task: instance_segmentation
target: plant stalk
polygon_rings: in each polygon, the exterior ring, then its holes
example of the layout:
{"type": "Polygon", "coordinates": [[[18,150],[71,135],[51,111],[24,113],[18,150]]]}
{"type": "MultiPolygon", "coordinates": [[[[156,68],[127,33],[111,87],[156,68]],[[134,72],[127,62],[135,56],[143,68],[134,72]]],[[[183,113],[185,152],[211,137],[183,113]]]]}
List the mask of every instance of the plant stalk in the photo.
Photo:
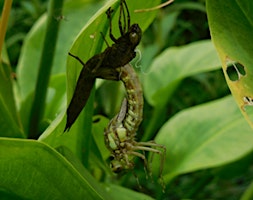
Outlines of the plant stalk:
{"type": "Polygon", "coordinates": [[[2,15],[0,21],[0,55],[1,55],[3,44],[7,28],[7,24],[11,8],[12,2],[12,0],[5,0],[4,6],[3,8],[2,15]]]}
{"type": "Polygon", "coordinates": [[[30,117],[29,134],[29,138],[37,139],[39,135],[39,125],[44,113],[46,96],[51,72],[53,62],[59,27],[60,21],[57,16],[62,16],[62,13],[61,13],[64,0],[52,0],[49,2],[48,15],[46,33],[43,46],[41,58],[39,66],[38,76],[37,79],[32,107],[30,117]]]}

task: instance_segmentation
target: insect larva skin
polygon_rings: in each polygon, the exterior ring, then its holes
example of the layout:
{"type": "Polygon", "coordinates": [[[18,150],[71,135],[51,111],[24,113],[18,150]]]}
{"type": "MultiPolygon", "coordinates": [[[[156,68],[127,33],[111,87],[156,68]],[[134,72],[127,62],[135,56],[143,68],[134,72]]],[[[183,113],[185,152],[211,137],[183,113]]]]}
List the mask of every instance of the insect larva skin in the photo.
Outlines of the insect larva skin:
{"type": "Polygon", "coordinates": [[[120,78],[122,81],[126,89],[127,97],[127,110],[126,117],[123,121],[123,125],[127,130],[127,134],[130,135],[135,135],[142,120],[143,110],[143,95],[142,90],[139,79],[136,73],[130,64],[128,64],[118,69],[120,72],[120,78]]]}
{"type": "Polygon", "coordinates": [[[143,106],[143,96],[141,86],[137,75],[131,65],[128,64],[118,69],[120,75],[120,79],[123,83],[126,89],[127,97],[123,102],[119,114],[114,117],[110,122],[108,126],[105,130],[105,143],[108,149],[111,151],[114,158],[111,162],[111,167],[114,172],[121,172],[122,168],[127,169],[131,169],[135,166],[132,160],[135,154],[134,149],[134,145],[138,144],[135,139],[136,132],[142,120],[143,106]]]}

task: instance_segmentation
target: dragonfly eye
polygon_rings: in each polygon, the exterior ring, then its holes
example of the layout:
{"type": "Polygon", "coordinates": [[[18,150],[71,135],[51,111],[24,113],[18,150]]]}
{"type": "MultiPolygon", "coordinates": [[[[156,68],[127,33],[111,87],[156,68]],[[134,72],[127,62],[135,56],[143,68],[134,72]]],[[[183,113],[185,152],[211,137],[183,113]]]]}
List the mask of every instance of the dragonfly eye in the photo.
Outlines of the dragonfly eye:
{"type": "Polygon", "coordinates": [[[129,35],[129,39],[131,43],[132,44],[136,47],[139,43],[141,39],[142,33],[140,28],[138,24],[133,24],[130,28],[129,35]]]}
{"type": "Polygon", "coordinates": [[[132,32],[131,34],[130,32],[130,38],[129,36],[131,43],[132,44],[134,44],[132,45],[137,46],[139,44],[140,38],[136,32],[132,32]]]}

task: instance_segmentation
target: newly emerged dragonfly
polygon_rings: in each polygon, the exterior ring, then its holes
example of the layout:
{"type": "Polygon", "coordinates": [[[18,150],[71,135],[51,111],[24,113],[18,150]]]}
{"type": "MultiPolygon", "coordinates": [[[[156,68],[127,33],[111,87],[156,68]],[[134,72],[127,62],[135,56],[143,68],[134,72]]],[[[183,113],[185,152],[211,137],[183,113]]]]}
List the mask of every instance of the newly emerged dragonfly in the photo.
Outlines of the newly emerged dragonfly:
{"type": "Polygon", "coordinates": [[[157,144],[153,141],[145,142],[137,142],[135,136],[136,136],[136,132],[142,120],[143,106],[143,98],[142,89],[137,75],[134,70],[130,64],[126,64],[126,65],[116,70],[120,71],[120,79],[123,83],[125,87],[127,95],[127,99],[124,99],[120,111],[110,122],[104,133],[105,143],[108,149],[110,150],[112,159],[110,165],[113,172],[118,173],[126,170],[130,170],[134,168],[134,163],[133,161],[135,157],[143,158],[145,169],[149,171],[149,166],[146,158],[144,152],[147,151],[153,153],[159,154],[161,158],[160,169],[159,177],[162,179],[162,172],[166,153],[166,149],[163,145],[157,144]]]}
{"type": "Polygon", "coordinates": [[[120,3],[119,28],[121,35],[117,40],[112,33],[112,14],[113,10],[109,8],[106,13],[110,23],[109,33],[111,40],[115,43],[111,46],[106,48],[102,53],[95,55],[91,58],[85,63],[77,56],[70,53],[68,54],[80,62],[83,66],[77,82],[73,96],[69,105],[67,109],[67,120],[66,125],[64,131],[69,130],[72,125],[75,121],[83,108],[85,106],[88,99],[96,78],[101,78],[109,80],[119,80],[120,73],[116,69],[125,65],[131,61],[136,55],[135,49],[141,40],[142,32],[138,24],[134,24],[130,25],[130,17],[128,8],[125,0],[121,0],[120,3]],[[124,25],[122,28],[122,21],[123,20],[124,25]]]}

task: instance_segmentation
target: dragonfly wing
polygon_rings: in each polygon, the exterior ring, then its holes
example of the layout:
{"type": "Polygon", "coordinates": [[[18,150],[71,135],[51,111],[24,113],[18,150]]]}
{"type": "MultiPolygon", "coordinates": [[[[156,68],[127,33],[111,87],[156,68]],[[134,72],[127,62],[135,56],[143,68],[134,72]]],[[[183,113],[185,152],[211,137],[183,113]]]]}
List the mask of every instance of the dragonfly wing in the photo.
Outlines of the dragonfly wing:
{"type": "Polygon", "coordinates": [[[67,120],[66,125],[64,131],[69,130],[75,121],[86,104],[89,97],[92,89],[95,82],[95,77],[88,71],[86,67],[83,67],[83,68],[79,76],[75,89],[73,96],[69,105],[67,109],[67,120]]]}

